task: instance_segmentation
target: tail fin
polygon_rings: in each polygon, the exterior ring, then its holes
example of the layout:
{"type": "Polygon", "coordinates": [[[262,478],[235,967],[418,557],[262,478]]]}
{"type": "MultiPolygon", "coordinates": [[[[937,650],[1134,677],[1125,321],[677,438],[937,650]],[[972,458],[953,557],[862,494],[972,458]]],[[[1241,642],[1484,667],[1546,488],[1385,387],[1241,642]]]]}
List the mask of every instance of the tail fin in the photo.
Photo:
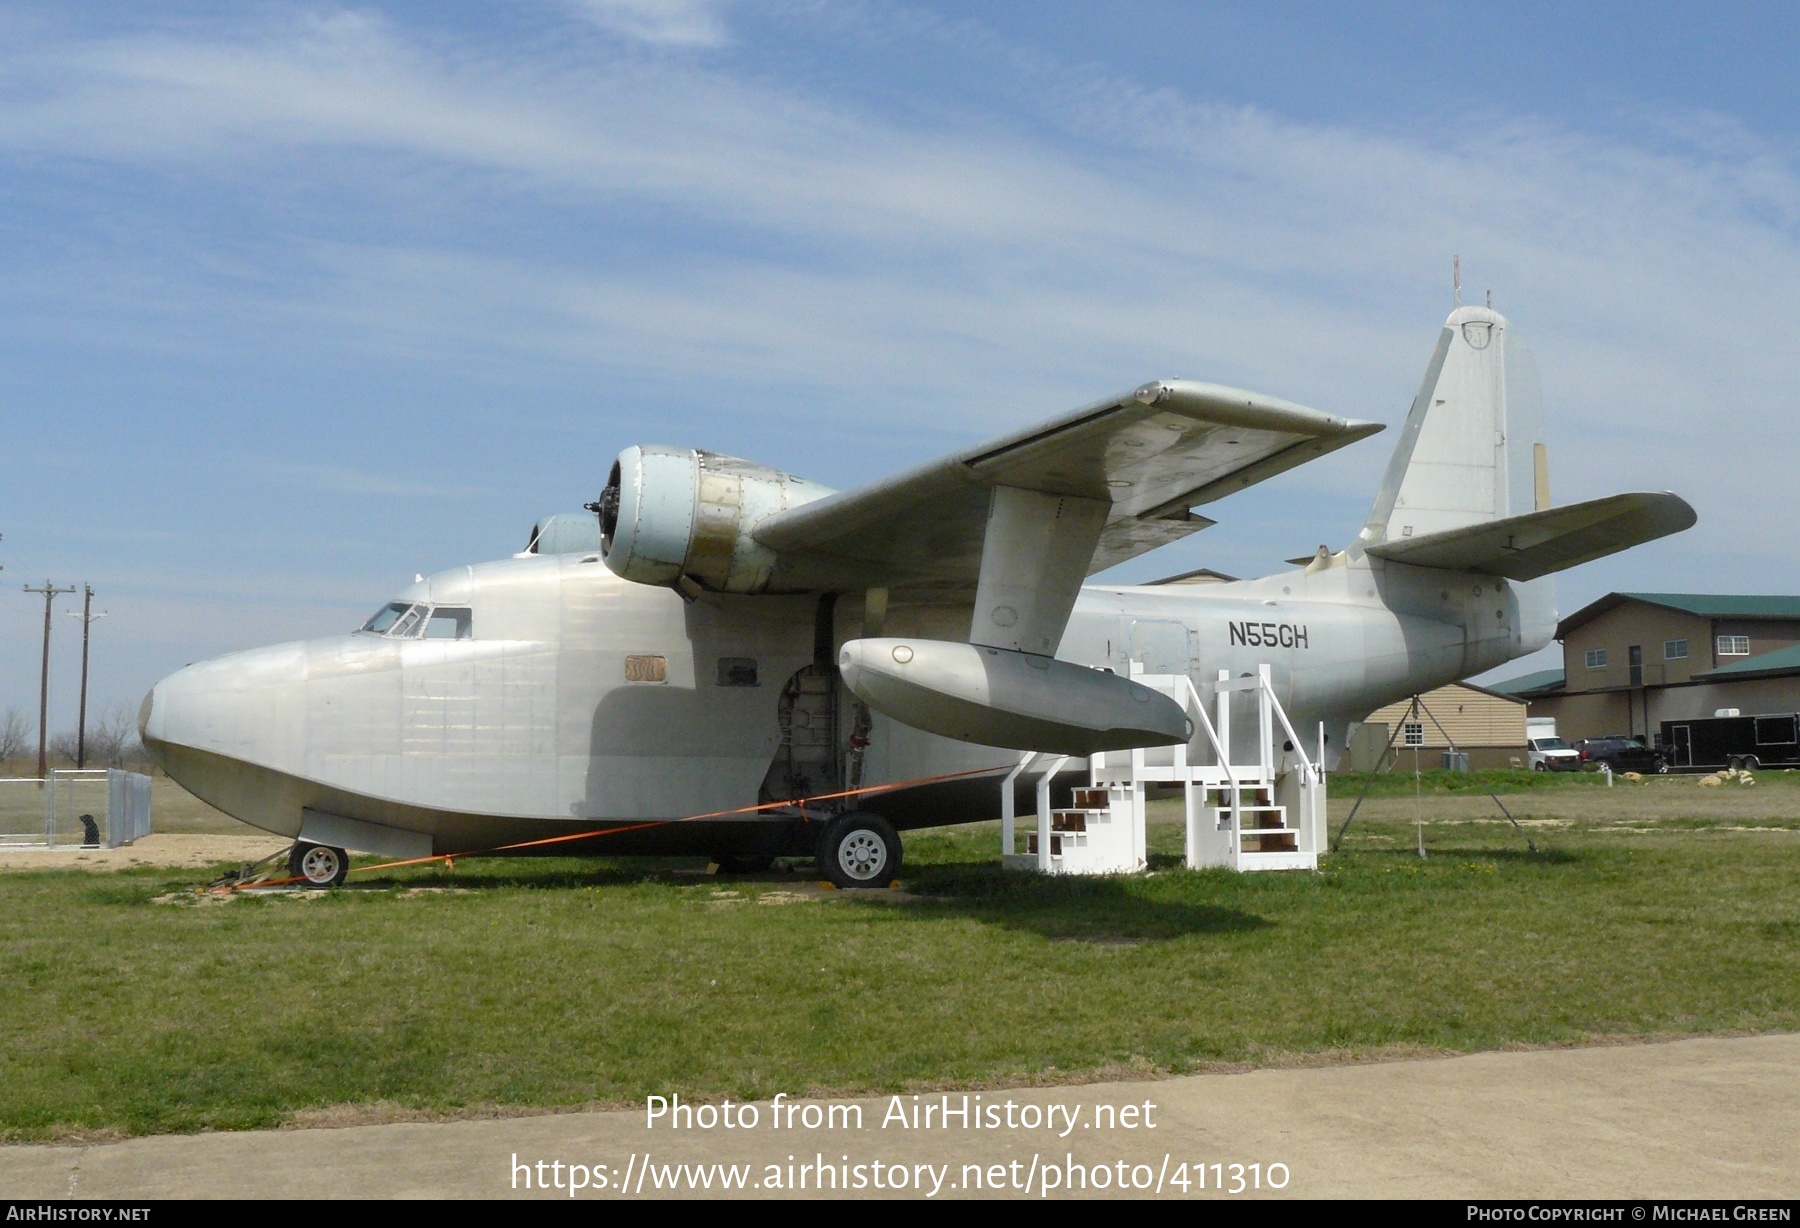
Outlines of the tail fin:
{"type": "Polygon", "coordinates": [[[1359,541],[1367,546],[1461,528],[1549,507],[1546,455],[1543,442],[1541,402],[1535,366],[1521,338],[1511,331],[1505,317],[1486,307],[1459,307],[1449,315],[1359,541]]]}

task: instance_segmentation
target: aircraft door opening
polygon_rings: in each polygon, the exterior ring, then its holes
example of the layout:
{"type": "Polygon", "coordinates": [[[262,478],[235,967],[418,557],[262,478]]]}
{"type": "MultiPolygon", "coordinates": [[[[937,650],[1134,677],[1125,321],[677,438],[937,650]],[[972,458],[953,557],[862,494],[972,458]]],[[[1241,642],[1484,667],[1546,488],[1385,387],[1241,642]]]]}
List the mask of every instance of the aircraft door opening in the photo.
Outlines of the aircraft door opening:
{"type": "Polygon", "coordinates": [[[780,742],[762,785],[760,800],[766,802],[801,798],[841,790],[844,767],[840,735],[841,686],[834,653],[834,596],[822,597],[815,615],[813,662],[795,672],[784,687],[778,703],[780,742]]]}
{"type": "Polygon", "coordinates": [[[762,789],[767,802],[836,791],[840,777],[838,726],[838,682],[835,669],[814,664],[797,671],[783,689],[778,708],[781,742],[762,789]]]}

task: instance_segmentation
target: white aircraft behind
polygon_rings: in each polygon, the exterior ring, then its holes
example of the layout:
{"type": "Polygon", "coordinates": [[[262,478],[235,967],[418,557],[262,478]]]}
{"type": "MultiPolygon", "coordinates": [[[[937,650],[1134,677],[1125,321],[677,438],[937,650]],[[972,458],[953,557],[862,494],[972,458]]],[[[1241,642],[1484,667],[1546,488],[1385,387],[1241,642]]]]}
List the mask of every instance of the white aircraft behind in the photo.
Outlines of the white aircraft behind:
{"type": "Polygon", "coordinates": [[[886,885],[901,865],[897,830],[993,817],[1001,779],[1028,749],[1075,754],[1186,742],[1192,730],[1175,702],[1129,678],[1132,659],[1152,673],[1187,674],[1207,702],[1220,668],[1239,676],[1265,662],[1296,729],[1324,728],[1328,762],[1341,754],[1349,726],[1380,706],[1493,667],[1546,645],[1557,622],[1550,573],[1692,526],[1694,510],[1672,493],[1634,493],[1552,508],[1534,372],[1525,349],[1498,312],[1465,306],[1444,326],[1365,527],[1349,545],[1263,579],[1211,584],[1083,585],[1087,576],[1215,523],[1193,510],[1383,429],[1246,391],[1181,380],[1164,380],[856,490],[840,492],[743,460],[687,448],[629,447],[590,512],[546,517],[520,556],[439,573],[406,588],[357,632],[228,655],[181,670],[155,686],[139,712],[143,739],[169,774],[202,799],[245,822],[294,839],[292,873],[320,885],[343,881],[349,849],[402,858],[482,852],[568,834],[609,833],[519,851],[613,855],[695,853],[741,865],[807,853],[841,886],[886,885]],[[824,795],[897,784],[878,794],[813,800],[824,795]]]}

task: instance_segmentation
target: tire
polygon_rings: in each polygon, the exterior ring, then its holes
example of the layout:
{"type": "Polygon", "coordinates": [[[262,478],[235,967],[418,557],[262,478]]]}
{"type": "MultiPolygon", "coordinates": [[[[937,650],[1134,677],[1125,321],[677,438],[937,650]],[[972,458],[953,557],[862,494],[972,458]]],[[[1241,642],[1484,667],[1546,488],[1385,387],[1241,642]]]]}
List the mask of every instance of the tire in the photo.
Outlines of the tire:
{"type": "Polygon", "coordinates": [[[1542,761],[1533,764],[1533,770],[1541,772],[1548,770],[1546,763],[1542,761]]]}
{"type": "Polygon", "coordinates": [[[901,843],[892,826],[882,817],[870,812],[852,811],[830,821],[821,834],[815,855],[820,872],[838,888],[883,888],[891,885],[899,870],[902,859],[901,843]]]}
{"type": "Polygon", "coordinates": [[[1743,757],[1742,762],[1742,770],[1752,772],[1760,770],[1761,765],[1757,756],[1753,755],[1748,755],[1743,757]]]}
{"type": "Polygon", "coordinates": [[[288,863],[290,875],[305,887],[324,889],[341,885],[346,879],[349,868],[349,856],[343,848],[305,843],[296,843],[290,852],[288,863]]]}

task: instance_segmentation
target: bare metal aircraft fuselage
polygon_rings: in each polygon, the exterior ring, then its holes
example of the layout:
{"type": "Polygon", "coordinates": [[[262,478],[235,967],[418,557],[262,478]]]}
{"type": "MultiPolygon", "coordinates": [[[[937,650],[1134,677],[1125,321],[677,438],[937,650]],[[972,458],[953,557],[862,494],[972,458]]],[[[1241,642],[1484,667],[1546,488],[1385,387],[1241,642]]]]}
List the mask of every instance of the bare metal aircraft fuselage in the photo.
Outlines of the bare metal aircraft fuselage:
{"type": "MultiPolygon", "coordinates": [[[[396,604],[470,611],[467,638],[424,639],[364,632],[231,654],[181,671],[160,683],[148,701],[143,732],[171,774],[204,800],[267,831],[299,837],[306,817],[331,816],[418,835],[390,846],[395,853],[463,853],[585,829],[732,811],[854,784],[880,786],[987,769],[987,774],[889,792],[866,802],[900,829],[990,817],[998,804],[997,776],[1017,765],[1018,752],[938,738],[863,709],[819,668],[821,608],[817,597],[684,597],[617,578],[592,555],[529,555],[437,574],[398,594],[396,604]],[[847,745],[860,714],[867,748],[847,745]]],[[[1308,568],[1243,582],[1083,588],[1057,656],[1124,674],[1133,658],[1152,672],[1189,673],[1204,696],[1222,668],[1237,676],[1269,663],[1283,704],[1309,738],[1322,722],[1330,759],[1343,747],[1347,726],[1379,706],[1536,650],[1555,625],[1544,579],[1527,584],[1339,555],[1308,568]]],[[[792,812],[769,810],[622,833],[603,842],[612,852],[777,853],[792,812]]],[[[954,611],[922,607],[888,612],[884,635],[955,635],[954,611]]],[[[831,652],[861,631],[860,601],[827,604],[831,652]]]]}
{"type": "MultiPolygon", "coordinates": [[[[233,654],[180,671],[155,687],[139,719],[146,742],[176,779],[227,814],[296,840],[289,869],[317,885],[343,880],[349,849],[407,858],[489,851],[676,853],[748,858],[809,851],[838,885],[884,885],[900,865],[899,829],[991,817],[1021,752],[1163,754],[1195,733],[1183,708],[1133,675],[1187,675],[1209,705],[1222,670],[1236,678],[1267,666],[1292,732],[1334,765],[1352,723],[1387,704],[1536,651],[1554,634],[1553,573],[1690,527],[1694,509],[1670,492],[1632,492],[1560,506],[1551,503],[1534,366],[1504,318],[1489,308],[1458,307],[1445,322],[1364,527],[1346,548],[1274,577],[1212,584],[1084,585],[1085,578],[1215,523],[1197,510],[1382,429],[1241,389],[1165,379],[846,492],[747,461],[693,449],[634,445],[620,454],[590,514],[541,521],[524,556],[422,578],[354,634],[233,654]],[[618,830],[574,843],[540,843],[599,829],[618,830]]],[[[1301,748],[1286,746],[1276,781],[1294,783],[1301,748]]],[[[1229,722],[1235,738],[1253,730],[1248,710],[1229,722]]],[[[1194,762],[1212,762],[1210,748],[1190,741],[1194,762]]]]}

